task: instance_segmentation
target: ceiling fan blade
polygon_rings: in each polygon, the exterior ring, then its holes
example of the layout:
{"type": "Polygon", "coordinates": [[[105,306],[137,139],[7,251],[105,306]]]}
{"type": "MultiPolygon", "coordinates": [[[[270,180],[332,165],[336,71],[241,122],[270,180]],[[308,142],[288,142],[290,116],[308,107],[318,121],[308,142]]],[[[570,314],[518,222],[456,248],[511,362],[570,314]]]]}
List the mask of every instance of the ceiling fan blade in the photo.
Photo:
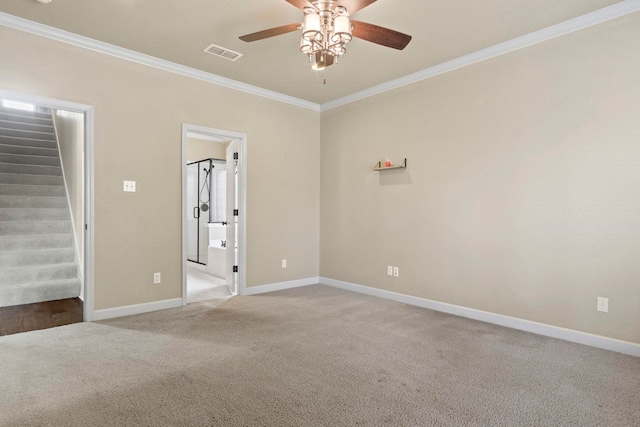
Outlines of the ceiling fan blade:
{"type": "Polygon", "coordinates": [[[298,30],[300,25],[299,23],[295,23],[260,31],[255,33],[249,34],[239,37],[242,40],[246,42],[251,42],[261,40],[267,38],[276,36],[284,34],[298,30]]]}
{"type": "Polygon", "coordinates": [[[342,6],[346,8],[348,13],[352,14],[368,6],[378,0],[338,0],[336,4],[338,6],[342,6]]]}
{"type": "Polygon", "coordinates": [[[309,1],[305,0],[284,0],[296,7],[302,10],[305,7],[312,7],[311,3],[309,1]]]}
{"type": "Polygon", "coordinates": [[[354,37],[369,41],[381,45],[399,50],[403,50],[411,40],[413,37],[396,31],[361,21],[351,20],[354,26],[352,33],[354,37]]]}

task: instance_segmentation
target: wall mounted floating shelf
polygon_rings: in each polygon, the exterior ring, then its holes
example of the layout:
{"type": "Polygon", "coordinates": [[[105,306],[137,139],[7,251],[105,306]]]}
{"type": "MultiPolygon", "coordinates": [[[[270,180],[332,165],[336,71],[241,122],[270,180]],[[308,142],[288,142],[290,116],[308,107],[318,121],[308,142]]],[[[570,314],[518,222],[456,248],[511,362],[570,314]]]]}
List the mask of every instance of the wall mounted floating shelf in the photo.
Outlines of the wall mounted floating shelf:
{"type": "Polygon", "coordinates": [[[400,165],[395,165],[387,167],[383,166],[382,162],[378,162],[375,166],[373,170],[376,171],[381,171],[395,169],[403,169],[407,167],[407,159],[405,158],[403,163],[400,165]]]}

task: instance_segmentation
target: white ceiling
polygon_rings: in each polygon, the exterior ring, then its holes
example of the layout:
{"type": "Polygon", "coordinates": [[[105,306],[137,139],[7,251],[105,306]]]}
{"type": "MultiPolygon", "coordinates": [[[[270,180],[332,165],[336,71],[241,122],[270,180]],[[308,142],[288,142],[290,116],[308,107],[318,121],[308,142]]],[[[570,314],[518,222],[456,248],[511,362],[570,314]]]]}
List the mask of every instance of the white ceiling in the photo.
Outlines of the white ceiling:
{"type": "Polygon", "coordinates": [[[297,32],[251,43],[240,42],[239,36],[269,28],[302,21],[302,13],[284,0],[56,0],[44,5],[34,0],[1,0],[0,7],[1,12],[227,78],[315,103],[322,104],[513,39],[622,2],[614,0],[380,0],[354,14],[353,18],[396,30],[414,36],[406,50],[398,51],[356,39],[347,46],[348,51],[338,64],[321,71],[311,70],[305,56],[298,51],[299,37],[297,32]],[[233,62],[202,52],[211,43],[242,53],[243,57],[233,62]]]}

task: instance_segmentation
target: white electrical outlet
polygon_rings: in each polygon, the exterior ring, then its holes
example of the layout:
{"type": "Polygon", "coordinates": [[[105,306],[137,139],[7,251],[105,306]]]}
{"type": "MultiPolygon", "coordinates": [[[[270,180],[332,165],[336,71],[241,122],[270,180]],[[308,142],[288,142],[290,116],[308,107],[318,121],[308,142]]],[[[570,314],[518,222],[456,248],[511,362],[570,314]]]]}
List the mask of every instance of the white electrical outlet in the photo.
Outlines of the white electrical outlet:
{"type": "Polygon", "coordinates": [[[286,268],[287,268],[287,260],[285,259],[283,259],[281,263],[283,269],[286,268]]]}
{"type": "Polygon", "coordinates": [[[397,267],[393,267],[393,276],[395,277],[399,277],[399,268],[397,267]]]}
{"type": "Polygon", "coordinates": [[[136,190],[136,181],[124,181],[123,187],[123,191],[126,192],[135,192],[136,190]]]}
{"type": "Polygon", "coordinates": [[[154,284],[160,284],[161,282],[161,274],[160,272],[156,272],[155,274],[154,272],[153,278],[154,284]]]}
{"type": "Polygon", "coordinates": [[[597,310],[600,311],[604,312],[608,312],[608,298],[602,297],[598,297],[597,300],[597,310]]]}
{"type": "Polygon", "coordinates": [[[393,267],[391,266],[387,266],[387,274],[388,276],[392,276],[393,274],[393,267]]]}

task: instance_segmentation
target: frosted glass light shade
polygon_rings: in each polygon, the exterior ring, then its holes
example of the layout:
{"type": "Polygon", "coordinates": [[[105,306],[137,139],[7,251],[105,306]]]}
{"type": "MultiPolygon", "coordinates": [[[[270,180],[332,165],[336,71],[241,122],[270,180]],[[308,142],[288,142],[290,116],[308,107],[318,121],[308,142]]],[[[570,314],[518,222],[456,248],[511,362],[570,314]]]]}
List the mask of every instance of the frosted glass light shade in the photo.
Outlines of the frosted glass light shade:
{"type": "Polygon", "coordinates": [[[312,52],[313,52],[313,48],[312,43],[311,41],[307,40],[303,37],[301,38],[300,51],[303,53],[308,54],[312,52]]]}
{"type": "Polygon", "coordinates": [[[344,43],[351,41],[352,37],[351,23],[348,16],[344,15],[340,15],[335,18],[334,23],[334,27],[332,39],[334,43],[340,41],[344,43]]]}
{"type": "Polygon", "coordinates": [[[314,11],[312,12],[306,12],[304,16],[303,26],[302,31],[302,37],[306,40],[314,40],[321,31],[321,18],[319,14],[314,11]]]}

